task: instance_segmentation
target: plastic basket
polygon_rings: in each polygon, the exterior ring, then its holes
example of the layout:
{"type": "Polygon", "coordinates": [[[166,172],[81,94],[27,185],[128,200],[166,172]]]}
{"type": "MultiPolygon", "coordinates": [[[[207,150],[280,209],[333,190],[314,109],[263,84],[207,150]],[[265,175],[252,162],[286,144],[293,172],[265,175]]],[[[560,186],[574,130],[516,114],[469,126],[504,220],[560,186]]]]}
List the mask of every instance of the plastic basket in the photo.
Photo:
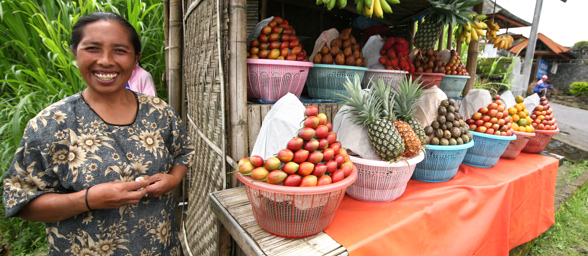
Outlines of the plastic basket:
{"type": "Polygon", "coordinates": [[[423,161],[417,164],[414,172],[412,176],[412,179],[428,182],[442,182],[450,180],[456,175],[460,165],[464,159],[467,149],[474,146],[474,140],[462,145],[447,146],[427,145],[426,155],[423,161]]]}
{"type": "Polygon", "coordinates": [[[463,90],[470,76],[449,75],[445,75],[444,77],[443,75],[441,82],[439,86],[440,89],[445,92],[448,98],[456,98],[460,97],[463,90]]]}
{"type": "Polygon", "coordinates": [[[355,73],[359,76],[360,82],[363,78],[365,73],[369,68],[343,65],[320,64],[316,64],[311,68],[310,68],[306,86],[310,97],[314,99],[335,99],[340,97],[333,93],[338,93],[344,95],[349,96],[344,87],[347,76],[353,82],[355,73]]]}
{"type": "Polygon", "coordinates": [[[489,168],[495,165],[508,146],[510,141],[514,140],[518,137],[516,135],[508,136],[493,135],[471,131],[470,131],[473,135],[473,140],[475,141],[475,145],[468,149],[463,161],[463,164],[465,164],[478,167],[489,168]]]}
{"type": "Polygon", "coordinates": [[[263,182],[253,182],[251,177],[237,174],[238,179],[244,183],[248,198],[252,206],[254,216],[259,226],[268,232],[276,236],[293,239],[309,237],[318,234],[328,227],[334,219],[335,213],[344,197],[347,187],[353,183],[357,178],[357,170],[355,167],[351,174],[342,181],[328,185],[313,187],[291,187],[279,185],[274,185],[263,182]]]}
{"type": "Polygon", "coordinates": [[[530,139],[522,150],[522,152],[529,153],[539,153],[543,151],[548,144],[552,138],[554,134],[559,132],[559,128],[555,130],[535,130],[535,132],[536,136],[530,139]]]}
{"type": "Polygon", "coordinates": [[[422,83],[421,87],[425,88],[423,89],[428,89],[434,86],[438,86],[439,87],[442,80],[442,78],[446,75],[443,73],[432,73],[416,72],[412,72],[414,73],[408,75],[412,76],[412,80],[414,81],[419,78],[420,75],[421,77],[418,83],[422,83]]]}
{"type": "Polygon", "coordinates": [[[247,71],[248,75],[247,80],[248,90],[247,97],[250,99],[262,99],[265,101],[276,101],[288,93],[292,93],[299,98],[305,84],[308,74],[309,69],[314,63],[302,61],[289,61],[261,59],[247,59],[247,71]]]}
{"type": "Polygon", "coordinates": [[[510,142],[507,148],[501,157],[502,158],[509,159],[513,159],[517,157],[520,153],[521,151],[526,145],[531,138],[536,136],[536,134],[535,133],[531,133],[521,132],[515,131],[514,134],[517,135],[517,139],[510,142]]]}
{"type": "Polygon", "coordinates": [[[391,163],[383,161],[373,160],[369,160],[350,156],[351,160],[358,171],[358,178],[347,190],[347,194],[351,197],[360,201],[373,202],[386,202],[393,201],[399,197],[404,193],[407,184],[411,177],[417,163],[421,162],[425,158],[422,152],[417,156],[406,161],[400,160],[396,163],[391,163]]]}
{"type": "Polygon", "coordinates": [[[391,85],[396,88],[397,88],[396,84],[408,73],[407,71],[391,70],[373,69],[369,69],[371,70],[366,71],[362,81],[362,89],[367,89],[370,79],[375,83],[381,77],[386,85],[391,81],[391,85]]]}

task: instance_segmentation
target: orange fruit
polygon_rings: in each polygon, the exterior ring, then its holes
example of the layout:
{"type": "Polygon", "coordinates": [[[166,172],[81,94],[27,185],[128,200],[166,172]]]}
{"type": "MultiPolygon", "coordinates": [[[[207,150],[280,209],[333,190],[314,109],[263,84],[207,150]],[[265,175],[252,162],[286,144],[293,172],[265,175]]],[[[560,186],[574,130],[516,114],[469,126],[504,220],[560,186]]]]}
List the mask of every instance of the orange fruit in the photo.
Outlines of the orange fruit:
{"type": "Polygon", "coordinates": [[[527,115],[524,111],[520,111],[518,114],[520,118],[524,118],[528,116],[527,115]]]}
{"type": "Polygon", "coordinates": [[[526,132],[526,130],[525,126],[520,126],[519,129],[520,132],[526,132]]]}
{"type": "Polygon", "coordinates": [[[528,115],[525,119],[526,119],[528,124],[530,125],[533,121],[528,115]]]}
{"type": "Polygon", "coordinates": [[[517,111],[522,111],[523,109],[523,105],[521,104],[515,104],[515,106],[514,106],[517,111]]]}
{"type": "Polygon", "coordinates": [[[527,109],[523,109],[523,112],[528,116],[529,115],[529,111],[527,109]]]}
{"type": "Polygon", "coordinates": [[[521,119],[517,122],[519,126],[526,126],[528,123],[529,122],[525,119],[521,119]]]}
{"type": "Polygon", "coordinates": [[[516,131],[518,131],[519,127],[518,124],[513,122],[511,125],[511,128],[516,131]]]}
{"type": "Polygon", "coordinates": [[[508,114],[511,115],[511,116],[516,114],[517,112],[516,108],[512,107],[511,106],[508,110],[508,114]]]}
{"type": "Polygon", "coordinates": [[[516,102],[519,103],[523,103],[524,102],[524,98],[521,96],[516,96],[515,99],[516,102]]]}
{"type": "Polygon", "coordinates": [[[520,118],[520,116],[516,114],[512,116],[514,122],[518,122],[520,118]]]}

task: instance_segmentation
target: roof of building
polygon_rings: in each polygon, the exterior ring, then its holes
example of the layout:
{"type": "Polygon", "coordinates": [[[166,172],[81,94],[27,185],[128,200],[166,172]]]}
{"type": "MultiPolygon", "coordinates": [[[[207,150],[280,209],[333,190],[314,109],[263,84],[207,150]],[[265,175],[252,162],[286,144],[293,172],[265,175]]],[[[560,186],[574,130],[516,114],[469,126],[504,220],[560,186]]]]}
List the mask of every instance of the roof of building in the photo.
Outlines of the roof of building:
{"type": "MultiPolygon", "coordinates": [[[[570,48],[565,47],[560,45],[541,33],[538,33],[537,38],[537,45],[535,55],[543,55],[558,56],[564,59],[575,59],[576,57],[571,51],[570,53],[570,48]],[[543,49],[538,49],[543,47],[539,45],[539,41],[546,47],[543,49]]],[[[512,47],[509,52],[516,54],[519,50],[521,55],[525,55],[527,46],[528,46],[529,39],[526,40],[512,47]]]]}
{"type": "Polygon", "coordinates": [[[499,21],[499,25],[503,28],[527,27],[533,24],[520,18],[511,13],[507,10],[501,6],[497,4],[492,0],[484,0],[483,13],[487,15],[490,19],[493,18],[499,21]]]}

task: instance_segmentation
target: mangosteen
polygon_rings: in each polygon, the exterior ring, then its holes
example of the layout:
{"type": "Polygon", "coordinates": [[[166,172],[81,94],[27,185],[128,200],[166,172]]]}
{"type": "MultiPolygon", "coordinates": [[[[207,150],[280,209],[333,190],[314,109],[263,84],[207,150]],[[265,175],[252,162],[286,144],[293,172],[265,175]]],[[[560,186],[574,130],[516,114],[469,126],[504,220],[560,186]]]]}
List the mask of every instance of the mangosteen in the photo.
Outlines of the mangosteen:
{"type": "Polygon", "coordinates": [[[442,100],[440,105],[447,108],[449,105],[449,101],[447,100],[442,100]]]}
{"type": "Polygon", "coordinates": [[[443,146],[449,145],[449,141],[447,139],[443,138],[441,139],[440,140],[440,145],[444,145],[443,146]]]}
{"type": "Polygon", "coordinates": [[[448,113],[445,115],[446,121],[453,122],[455,119],[455,115],[452,113],[448,113]]]}
{"type": "Polygon", "coordinates": [[[440,139],[441,138],[443,138],[444,134],[444,133],[442,129],[436,129],[435,134],[436,137],[440,139]]]}
{"type": "Polygon", "coordinates": [[[456,139],[457,145],[461,145],[465,143],[464,142],[462,138],[460,137],[459,137],[456,139]]]}
{"type": "Polygon", "coordinates": [[[438,129],[440,125],[438,121],[433,121],[431,125],[434,129],[438,129]]]}
{"type": "Polygon", "coordinates": [[[448,129],[446,124],[441,124],[440,129],[444,131],[448,129]]]}
{"type": "Polygon", "coordinates": [[[451,132],[449,130],[445,130],[444,133],[443,138],[450,139],[452,136],[451,132]]]}
{"type": "Polygon", "coordinates": [[[462,134],[460,138],[461,138],[464,144],[467,143],[469,143],[470,139],[469,138],[466,134],[462,134]]]}
{"type": "Polygon", "coordinates": [[[431,139],[430,142],[431,145],[439,145],[439,138],[435,137],[431,139]]]}
{"type": "Polygon", "coordinates": [[[454,127],[452,122],[446,122],[445,124],[447,128],[446,130],[450,130],[454,127]]]}
{"type": "Polygon", "coordinates": [[[450,105],[447,109],[448,112],[451,113],[455,113],[455,109],[454,106],[450,105]]]}
{"type": "Polygon", "coordinates": [[[471,142],[473,139],[473,134],[470,132],[468,132],[467,135],[469,138],[471,142]]]}
{"type": "Polygon", "coordinates": [[[450,138],[449,141],[449,145],[456,145],[457,143],[456,139],[454,138],[450,138]]]}
{"type": "Polygon", "coordinates": [[[451,130],[452,137],[456,138],[462,135],[460,134],[462,133],[460,129],[457,127],[455,127],[452,129],[451,130]]]}
{"type": "Polygon", "coordinates": [[[441,124],[445,124],[446,120],[446,117],[443,115],[439,115],[437,119],[437,121],[441,124]]]}
{"type": "Polygon", "coordinates": [[[448,102],[450,106],[455,106],[456,101],[454,99],[450,98],[449,97],[448,102]]]}
{"type": "Polygon", "coordinates": [[[438,109],[438,115],[445,115],[447,112],[447,108],[446,108],[442,106],[441,105],[438,109]]]}
{"type": "Polygon", "coordinates": [[[455,120],[453,122],[453,126],[456,127],[460,127],[463,125],[459,122],[461,121],[455,120]]]}
{"type": "Polygon", "coordinates": [[[426,135],[431,135],[435,132],[434,131],[433,127],[429,126],[426,126],[424,130],[426,135]]]}

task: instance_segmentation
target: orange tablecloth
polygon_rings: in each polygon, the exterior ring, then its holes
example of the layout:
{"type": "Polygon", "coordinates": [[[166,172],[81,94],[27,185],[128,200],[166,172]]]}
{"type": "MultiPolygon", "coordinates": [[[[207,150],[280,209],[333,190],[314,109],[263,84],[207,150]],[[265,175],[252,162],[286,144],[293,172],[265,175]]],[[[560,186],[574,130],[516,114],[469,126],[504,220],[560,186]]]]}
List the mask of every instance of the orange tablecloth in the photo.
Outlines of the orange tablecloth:
{"type": "Polygon", "coordinates": [[[555,223],[554,212],[554,197],[558,160],[553,158],[534,154],[521,153],[515,160],[502,159],[493,168],[483,168],[473,167],[462,164],[456,176],[449,181],[440,183],[429,183],[410,179],[404,194],[395,201],[386,203],[376,203],[362,202],[346,196],[337,211],[334,221],[325,231],[328,235],[347,248],[351,255],[508,255],[509,250],[536,237],[555,223]]]}

